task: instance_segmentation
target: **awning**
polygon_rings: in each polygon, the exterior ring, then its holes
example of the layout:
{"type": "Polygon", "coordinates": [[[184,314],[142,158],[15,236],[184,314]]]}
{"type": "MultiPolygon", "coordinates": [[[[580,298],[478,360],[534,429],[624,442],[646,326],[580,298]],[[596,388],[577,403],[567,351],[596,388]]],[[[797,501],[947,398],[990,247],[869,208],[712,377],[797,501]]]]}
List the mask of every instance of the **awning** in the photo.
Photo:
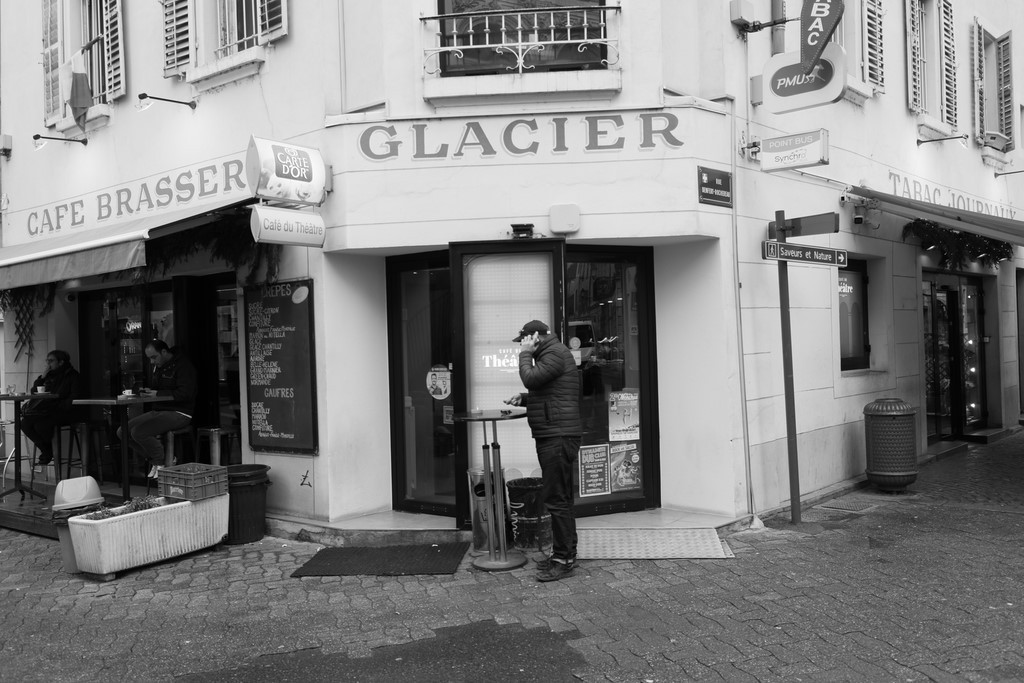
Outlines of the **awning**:
{"type": "Polygon", "coordinates": [[[0,289],[8,289],[95,275],[118,271],[145,265],[145,240],[198,226],[217,220],[223,212],[251,201],[247,200],[216,208],[194,207],[173,212],[154,213],[114,225],[96,228],[35,242],[0,248],[0,289]]]}
{"type": "MultiPolygon", "coordinates": [[[[932,221],[944,227],[969,232],[1024,247],[1024,221],[986,213],[955,208],[877,191],[863,186],[851,187],[846,190],[848,194],[856,195],[876,202],[876,208],[908,219],[922,219],[932,221]]],[[[1005,207],[997,207],[1005,211],[1005,207]]]]}

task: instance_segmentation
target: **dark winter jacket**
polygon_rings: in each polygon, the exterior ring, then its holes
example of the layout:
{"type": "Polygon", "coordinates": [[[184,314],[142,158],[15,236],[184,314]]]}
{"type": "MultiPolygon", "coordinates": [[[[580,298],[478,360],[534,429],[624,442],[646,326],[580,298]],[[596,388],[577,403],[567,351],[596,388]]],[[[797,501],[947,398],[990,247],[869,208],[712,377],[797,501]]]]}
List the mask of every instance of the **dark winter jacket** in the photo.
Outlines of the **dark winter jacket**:
{"type": "Polygon", "coordinates": [[[579,410],[579,373],[571,352],[553,333],[541,337],[537,345],[531,350],[521,350],[519,360],[519,374],[523,384],[529,391],[521,396],[523,403],[527,408],[527,417],[534,439],[564,436],[582,436],[582,428],[579,410]]]}
{"type": "Polygon", "coordinates": [[[176,355],[173,359],[164,364],[159,366],[154,370],[151,388],[156,390],[159,396],[172,396],[174,400],[152,404],[152,409],[160,411],[174,411],[182,413],[191,417],[194,413],[197,390],[197,372],[193,364],[186,358],[180,355],[176,355]]]}
{"type": "Polygon", "coordinates": [[[73,400],[79,398],[80,373],[69,364],[65,364],[38,377],[33,383],[30,393],[35,393],[36,387],[42,386],[47,393],[57,394],[57,398],[39,399],[30,399],[22,406],[22,415],[43,415],[52,417],[60,422],[72,423],[76,418],[76,409],[73,405],[73,400]]]}

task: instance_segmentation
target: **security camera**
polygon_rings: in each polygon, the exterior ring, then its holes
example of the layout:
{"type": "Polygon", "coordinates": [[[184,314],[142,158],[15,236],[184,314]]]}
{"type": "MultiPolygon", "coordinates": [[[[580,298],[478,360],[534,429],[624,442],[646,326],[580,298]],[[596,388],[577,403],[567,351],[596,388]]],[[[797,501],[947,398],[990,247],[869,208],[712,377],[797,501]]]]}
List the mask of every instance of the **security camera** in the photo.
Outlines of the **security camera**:
{"type": "Polygon", "coordinates": [[[866,216],[861,214],[855,214],[853,217],[853,224],[858,225],[863,225],[866,221],[866,216]]]}
{"type": "Polygon", "coordinates": [[[64,300],[68,303],[72,303],[77,300],[77,296],[74,292],[69,292],[64,295],[64,300]]]}

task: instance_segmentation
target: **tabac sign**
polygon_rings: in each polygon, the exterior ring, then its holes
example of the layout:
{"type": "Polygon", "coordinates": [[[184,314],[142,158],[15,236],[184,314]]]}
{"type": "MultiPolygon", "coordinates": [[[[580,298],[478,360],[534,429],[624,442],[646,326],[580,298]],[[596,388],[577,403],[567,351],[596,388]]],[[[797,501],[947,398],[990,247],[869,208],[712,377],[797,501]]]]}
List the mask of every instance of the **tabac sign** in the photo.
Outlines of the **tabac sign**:
{"type": "Polygon", "coordinates": [[[809,73],[804,73],[800,54],[796,52],[781,53],[769,59],[763,71],[763,89],[764,104],[771,113],[784,113],[832,103],[842,98],[846,87],[845,51],[838,45],[830,41],[825,47],[819,60],[809,73]]]}
{"type": "Polygon", "coordinates": [[[825,48],[836,29],[842,16],[844,8],[843,0],[804,0],[800,16],[801,28],[801,39],[800,50],[801,66],[804,74],[810,74],[817,64],[825,48]]]}

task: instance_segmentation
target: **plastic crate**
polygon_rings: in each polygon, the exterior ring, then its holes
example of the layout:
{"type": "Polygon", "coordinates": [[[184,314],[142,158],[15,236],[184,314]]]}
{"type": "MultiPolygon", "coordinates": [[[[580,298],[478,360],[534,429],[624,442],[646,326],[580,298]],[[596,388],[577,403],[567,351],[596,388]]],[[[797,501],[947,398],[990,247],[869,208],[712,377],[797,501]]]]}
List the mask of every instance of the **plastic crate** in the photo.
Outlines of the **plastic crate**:
{"type": "Polygon", "coordinates": [[[198,463],[187,463],[179,465],[162,468],[158,470],[158,490],[160,495],[169,498],[192,501],[201,500],[228,493],[228,481],[227,468],[223,466],[217,466],[198,463]]]}

